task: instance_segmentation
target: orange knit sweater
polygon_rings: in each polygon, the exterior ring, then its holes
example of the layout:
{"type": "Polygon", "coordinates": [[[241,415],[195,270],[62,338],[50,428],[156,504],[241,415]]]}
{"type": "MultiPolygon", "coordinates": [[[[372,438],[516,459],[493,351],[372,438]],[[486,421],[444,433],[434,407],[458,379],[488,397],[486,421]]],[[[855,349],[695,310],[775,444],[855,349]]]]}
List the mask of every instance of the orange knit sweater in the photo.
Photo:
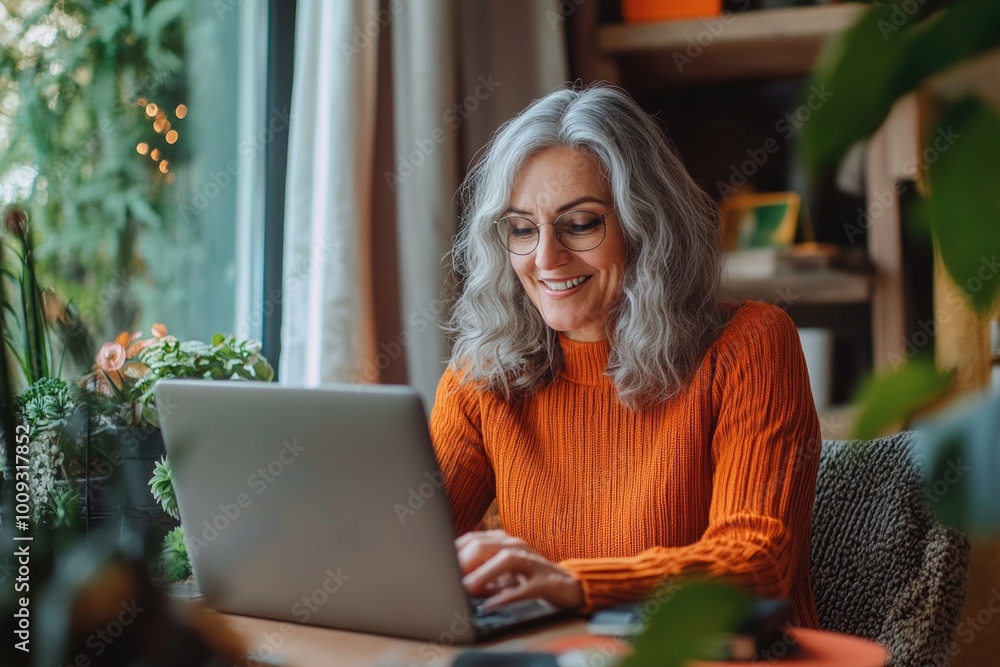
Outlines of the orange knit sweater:
{"type": "Polygon", "coordinates": [[[609,343],[581,343],[559,336],[566,362],[564,371],[552,384],[520,401],[509,403],[493,393],[462,383],[450,367],[440,382],[429,424],[458,535],[475,528],[495,496],[503,529],[571,572],[582,585],[588,611],[650,594],[670,576],[699,572],[738,581],[760,596],[791,597],[797,625],[818,627],[809,574],[809,540],[820,439],[818,419],[796,330],[789,317],[775,306],[744,301],[706,355],[685,391],[667,402],[637,413],[618,402],[614,385],[604,373],[610,351],[609,343]]]}

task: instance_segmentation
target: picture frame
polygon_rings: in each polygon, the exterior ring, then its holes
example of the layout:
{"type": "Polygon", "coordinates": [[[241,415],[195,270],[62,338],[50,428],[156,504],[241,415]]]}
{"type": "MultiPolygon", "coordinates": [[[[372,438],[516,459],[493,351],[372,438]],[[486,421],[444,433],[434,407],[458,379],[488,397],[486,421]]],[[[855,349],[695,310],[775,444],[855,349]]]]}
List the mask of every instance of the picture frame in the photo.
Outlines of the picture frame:
{"type": "Polygon", "coordinates": [[[780,192],[776,193],[755,193],[733,195],[721,203],[722,220],[721,231],[723,249],[730,251],[748,249],[789,247],[793,244],[801,205],[801,198],[795,192],[780,192]]]}

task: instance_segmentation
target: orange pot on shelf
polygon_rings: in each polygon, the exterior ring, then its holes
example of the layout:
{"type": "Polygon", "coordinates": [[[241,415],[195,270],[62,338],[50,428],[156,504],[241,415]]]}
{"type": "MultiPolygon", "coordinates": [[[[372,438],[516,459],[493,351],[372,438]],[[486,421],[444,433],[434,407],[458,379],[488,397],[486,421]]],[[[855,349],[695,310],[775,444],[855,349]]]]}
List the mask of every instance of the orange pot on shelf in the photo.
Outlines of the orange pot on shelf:
{"type": "Polygon", "coordinates": [[[664,21],[669,20],[707,17],[719,15],[722,10],[722,0],[622,0],[622,10],[625,21],[630,22],[664,21]]]}

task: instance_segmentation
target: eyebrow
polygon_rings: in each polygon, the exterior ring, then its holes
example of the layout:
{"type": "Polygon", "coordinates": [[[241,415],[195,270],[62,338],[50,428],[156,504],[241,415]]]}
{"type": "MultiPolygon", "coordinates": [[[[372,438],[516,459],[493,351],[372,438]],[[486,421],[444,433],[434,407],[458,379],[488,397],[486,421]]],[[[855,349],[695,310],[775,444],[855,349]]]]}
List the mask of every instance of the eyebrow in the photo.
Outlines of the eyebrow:
{"type": "MultiPolygon", "coordinates": [[[[607,206],[606,202],[596,197],[588,195],[584,195],[563,204],[556,209],[556,213],[559,214],[568,211],[581,204],[586,203],[595,203],[607,206]]],[[[503,215],[514,213],[521,215],[532,215],[528,212],[514,207],[508,207],[503,215]]]]}

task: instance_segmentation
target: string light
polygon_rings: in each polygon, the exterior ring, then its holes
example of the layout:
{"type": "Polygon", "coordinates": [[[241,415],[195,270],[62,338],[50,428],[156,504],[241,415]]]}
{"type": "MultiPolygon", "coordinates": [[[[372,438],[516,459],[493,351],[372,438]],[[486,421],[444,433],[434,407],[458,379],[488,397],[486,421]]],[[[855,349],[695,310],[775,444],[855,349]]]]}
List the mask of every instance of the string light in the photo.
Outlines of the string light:
{"type": "MultiPolygon", "coordinates": [[[[177,130],[172,129],[172,125],[165,111],[144,97],[136,99],[138,105],[144,108],[146,115],[153,120],[152,125],[153,130],[159,134],[164,134],[164,139],[168,145],[176,144],[180,138],[177,130]]],[[[166,175],[166,180],[169,184],[174,182],[174,175],[170,173],[168,160],[164,158],[163,154],[159,148],[155,148],[146,142],[140,142],[136,147],[137,154],[148,156],[157,166],[159,172],[166,175]]],[[[188,110],[186,104],[180,104],[175,107],[174,113],[177,119],[182,119],[186,117],[188,110]]]]}

